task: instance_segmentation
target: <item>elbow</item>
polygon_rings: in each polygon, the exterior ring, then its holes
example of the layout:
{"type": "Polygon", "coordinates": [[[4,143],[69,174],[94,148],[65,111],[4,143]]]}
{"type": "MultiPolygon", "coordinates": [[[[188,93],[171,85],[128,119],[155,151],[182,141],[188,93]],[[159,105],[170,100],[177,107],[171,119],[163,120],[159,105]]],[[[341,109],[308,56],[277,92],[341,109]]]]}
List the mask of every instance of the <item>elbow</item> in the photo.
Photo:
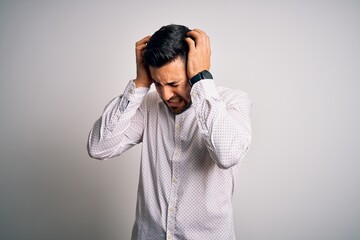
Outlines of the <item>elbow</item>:
{"type": "Polygon", "coordinates": [[[110,158],[111,157],[109,157],[105,155],[100,154],[92,151],[88,151],[88,155],[92,158],[98,160],[106,160],[110,158]]]}
{"type": "Polygon", "coordinates": [[[242,160],[243,156],[240,156],[234,155],[232,156],[228,156],[221,159],[217,162],[217,166],[221,169],[223,169],[225,170],[230,168],[236,165],[242,160]]]}
{"type": "Polygon", "coordinates": [[[230,168],[236,165],[239,161],[229,161],[225,162],[218,162],[217,165],[219,168],[225,170],[230,168]]]}
{"type": "Polygon", "coordinates": [[[235,146],[237,147],[232,147],[233,150],[228,149],[230,150],[224,152],[222,157],[218,158],[217,165],[219,168],[224,169],[228,169],[236,165],[242,161],[245,157],[250,148],[251,139],[251,135],[243,138],[242,144],[235,146]]]}
{"type": "Polygon", "coordinates": [[[230,168],[236,165],[240,162],[240,159],[238,158],[234,155],[230,156],[231,155],[227,155],[221,156],[221,155],[214,158],[212,158],[216,160],[215,161],[216,165],[221,169],[223,169],[225,170],[230,168]]]}
{"type": "Polygon", "coordinates": [[[111,154],[107,151],[104,150],[101,146],[102,146],[101,142],[97,136],[95,135],[94,134],[92,129],[91,131],[88,138],[87,145],[87,152],[89,156],[90,157],[94,159],[101,160],[105,160],[109,159],[111,154]]]}
{"type": "Polygon", "coordinates": [[[107,154],[102,153],[104,152],[98,151],[98,150],[95,146],[88,144],[87,149],[88,154],[91,158],[99,160],[106,160],[110,158],[111,157],[107,154]]]}
{"type": "Polygon", "coordinates": [[[97,160],[106,160],[107,158],[103,156],[99,155],[98,154],[93,152],[94,151],[88,151],[88,153],[89,157],[90,157],[97,160]]]}

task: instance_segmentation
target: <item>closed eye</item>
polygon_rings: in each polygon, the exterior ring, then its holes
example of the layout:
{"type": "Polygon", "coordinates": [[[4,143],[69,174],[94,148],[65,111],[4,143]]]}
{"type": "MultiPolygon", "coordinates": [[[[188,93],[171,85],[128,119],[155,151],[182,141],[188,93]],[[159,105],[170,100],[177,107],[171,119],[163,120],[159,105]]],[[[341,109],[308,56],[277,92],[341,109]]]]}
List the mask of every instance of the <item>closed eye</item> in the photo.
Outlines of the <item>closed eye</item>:
{"type": "MultiPolygon", "coordinates": [[[[176,82],[171,82],[164,85],[166,85],[172,87],[177,87],[179,84],[176,82]]],[[[162,85],[158,82],[153,80],[153,82],[156,88],[157,87],[161,87],[162,85]]]]}

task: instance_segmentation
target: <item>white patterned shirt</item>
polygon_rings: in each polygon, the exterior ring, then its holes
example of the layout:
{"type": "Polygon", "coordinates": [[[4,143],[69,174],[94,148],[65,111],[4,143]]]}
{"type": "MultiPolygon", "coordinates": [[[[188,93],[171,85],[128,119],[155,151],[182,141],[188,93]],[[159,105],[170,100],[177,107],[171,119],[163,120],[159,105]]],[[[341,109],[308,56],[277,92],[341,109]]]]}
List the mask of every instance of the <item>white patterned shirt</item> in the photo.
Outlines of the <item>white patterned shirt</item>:
{"type": "Polygon", "coordinates": [[[108,159],[119,155],[134,145],[142,142],[142,152],[137,200],[136,217],[131,239],[144,240],[177,239],[188,240],[235,240],[231,200],[234,188],[234,183],[239,161],[243,159],[250,146],[251,136],[250,114],[251,110],[251,101],[243,91],[220,87],[216,87],[213,80],[202,80],[195,84],[191,90],[192,105],[186,110],[180,114],[173,114],[154,90],[149,92],[149,88],[136,88],[134,82],[130,81],[122,95],[113,99],[106,107],[101,117],[95,124],[89,135],[88,150],[91,157],[99,159],[108,159]]]}

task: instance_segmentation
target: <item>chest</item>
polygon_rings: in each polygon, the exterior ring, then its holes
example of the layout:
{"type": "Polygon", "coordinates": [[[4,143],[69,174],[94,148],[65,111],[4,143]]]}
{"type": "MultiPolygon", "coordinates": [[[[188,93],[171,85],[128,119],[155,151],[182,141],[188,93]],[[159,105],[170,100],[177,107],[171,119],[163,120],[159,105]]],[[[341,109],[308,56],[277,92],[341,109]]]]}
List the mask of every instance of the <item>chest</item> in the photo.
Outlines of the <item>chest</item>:
{"type": "Polygon", "coordinates": [[[176,115],[171,113],[165,106],[160,105],[156,112],[148,115],[146,121],[147,127],[145,131],[144,137],[152,153],[154,153],[158,156],[161,155],[165,155],[167,159],[171,159],[173,161],[186,161],[186,159],[191,159],[194,154],[205,157],[207,156],[207,152],[202,134],[200,131],[196,117],[194,108],[191,107],[184,112],[176,115]]]}

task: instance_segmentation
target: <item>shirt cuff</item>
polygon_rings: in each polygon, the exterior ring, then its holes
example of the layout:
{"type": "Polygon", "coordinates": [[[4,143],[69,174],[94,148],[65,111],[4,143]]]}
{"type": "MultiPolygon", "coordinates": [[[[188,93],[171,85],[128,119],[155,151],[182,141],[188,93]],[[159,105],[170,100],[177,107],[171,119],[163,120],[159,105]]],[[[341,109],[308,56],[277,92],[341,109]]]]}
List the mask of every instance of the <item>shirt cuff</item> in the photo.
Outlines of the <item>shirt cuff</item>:
{"type": "Polygon", "coordinates": [[[202,80],[193,85],[190,94],[193,102],[198,102],[207,99],[211,99],[218,100],[221,98],[220,97],[216,88],[216,86],[213,80],[202,80]]]}
{"type": "Polygon", "coordinates": [[[131,80],[127,85],[122,96],[120,104],[119,109],[120,112],[124,112],[125,110],[128,106],[130,102],[133,102],[135,104],[139,102],[140,104],[142,101],[143,97],[147,94],[150,89],[151,88],[142,87],[136,88],[136,86],[133,80],[131,80]]]}

